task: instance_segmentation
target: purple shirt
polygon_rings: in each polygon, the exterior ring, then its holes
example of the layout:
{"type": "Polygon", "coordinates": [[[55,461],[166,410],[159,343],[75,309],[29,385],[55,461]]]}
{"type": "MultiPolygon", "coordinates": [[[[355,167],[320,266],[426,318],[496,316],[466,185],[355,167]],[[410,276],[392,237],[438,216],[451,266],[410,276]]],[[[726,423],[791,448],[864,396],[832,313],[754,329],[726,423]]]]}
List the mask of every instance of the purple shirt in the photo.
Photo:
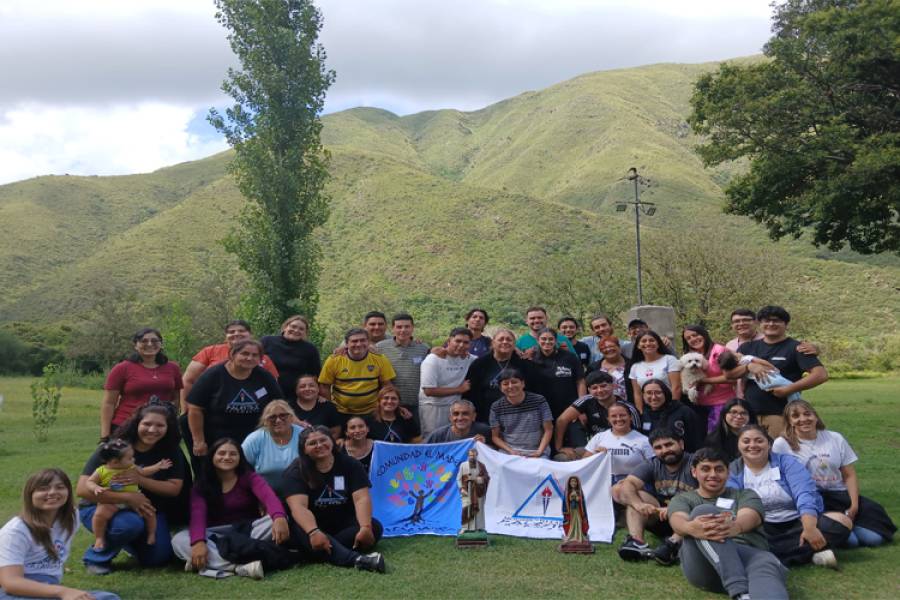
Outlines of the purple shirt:
{"type": "Polygon", "coordinates": [[[207,501],[196,487],[191,490],[190,502],[190,544],[206,540],[206,527],[237,523],[241,521],[252,521],[260,517],[259,505],[262,504],[271,518],[286,517],[284,509],[274,492],[262,477],[251,470],[241,475],[233,488],[222,496],[222,505],[218,511],[209,512],[207,501]]]}

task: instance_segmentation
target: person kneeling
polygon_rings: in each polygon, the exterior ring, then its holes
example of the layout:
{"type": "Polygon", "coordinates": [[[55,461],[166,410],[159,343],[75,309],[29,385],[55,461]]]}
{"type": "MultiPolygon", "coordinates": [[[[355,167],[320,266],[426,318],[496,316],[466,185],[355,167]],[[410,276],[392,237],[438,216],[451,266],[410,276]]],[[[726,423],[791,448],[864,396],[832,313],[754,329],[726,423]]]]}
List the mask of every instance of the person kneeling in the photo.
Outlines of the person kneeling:
{"type": "Polygon", "coordinates": [[[680,555],[683,573],[692,585],[713,592],[726,592],[730,597],[742,599],[750,598],[787,599],[786,580],[787,569],[783,567],[777,557],[769,551],[762,525],[765,512],[759,495],[751,490],[726,487],[728,468],[724,457],[717,449],[703,448],[694,455],[691,462],[691,472],[699,484],[696,490],[679,494],[669,503],[669,521],[673,530],[684,538],[680,555]]]}

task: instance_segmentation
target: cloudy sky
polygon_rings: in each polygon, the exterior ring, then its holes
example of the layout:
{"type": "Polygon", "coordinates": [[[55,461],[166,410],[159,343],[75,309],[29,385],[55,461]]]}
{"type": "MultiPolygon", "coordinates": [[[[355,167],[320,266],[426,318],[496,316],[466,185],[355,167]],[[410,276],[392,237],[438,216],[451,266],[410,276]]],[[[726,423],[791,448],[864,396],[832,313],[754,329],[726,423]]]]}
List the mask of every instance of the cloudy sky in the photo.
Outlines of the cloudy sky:
{"type": "MultiPolygon", "coordinates": [[[[117,174],[141,172],[210,155],[227,147],[204,120],[209,107],[228,104],[219,88],[227,67],[235,63],[221,27],[215,22],[213,0],[2,0],[0,6],[0,184],[43,174],[117,174]]],[[[434,108],[475,109],[528,90],[539,89],[586,72],[665,62],[702,62],[758,53],[770,34],[770,0],[440,0],[318,0],[325,22],[321,37],[338,80],[328,92],[327,113],[361,105],[382,107],[401,115],[434,108]]]]}

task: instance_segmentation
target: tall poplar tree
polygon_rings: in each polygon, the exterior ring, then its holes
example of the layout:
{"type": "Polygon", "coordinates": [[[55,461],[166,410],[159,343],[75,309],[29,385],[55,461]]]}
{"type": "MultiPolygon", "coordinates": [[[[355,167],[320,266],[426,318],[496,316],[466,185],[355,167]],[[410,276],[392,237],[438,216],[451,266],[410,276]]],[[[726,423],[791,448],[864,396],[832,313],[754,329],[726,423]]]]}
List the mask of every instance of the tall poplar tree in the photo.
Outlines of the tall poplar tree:
{"type": "Polygon", "coordinates": [[[313,233],[328,219],[328,199],[325,193],[328,156],[320,141],[321,119],[326,91],[336,75],[325,66],[326,51],[317,40],[322,24],[321,13],[310,0],[216,0],[217,19],[228,31],[229,44],[240,62],[240,69],[229,69],[222,88],[236,102],[222,114],[212,108],[208,121],[223,134],[236,153],[229,168],[246,202],[236,225],[225,240],[225,249],[236,256],[240,267],[248,275],[249,289],[243,303],[249,317],[260,331],[274,331],[284,317],[299,312],[313,319],[318,301],[317,289],[321,252],[313,233]]]}

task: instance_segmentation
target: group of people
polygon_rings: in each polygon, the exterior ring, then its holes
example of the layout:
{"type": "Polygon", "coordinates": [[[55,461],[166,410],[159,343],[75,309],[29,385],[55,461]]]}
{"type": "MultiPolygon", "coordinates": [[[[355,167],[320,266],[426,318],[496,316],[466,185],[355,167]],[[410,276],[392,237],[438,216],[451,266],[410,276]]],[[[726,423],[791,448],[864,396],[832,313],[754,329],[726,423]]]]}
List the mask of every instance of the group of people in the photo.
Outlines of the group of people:
{"type": "Polygon", "coordinates": [[[682,351],[703,356],[703,372],[685,378],[671,341],[637,318],[628,323],[625,342],[616,337],[610,317],[599,313],[589,321],[591,335],[579,338],[580,321],[565,315],[550,329],[546,309],[535,306],[524,311],[528,331],[520,336],[501,326],[487,336],[488,311],[471,309],[442,344],[432,347],[416,339],[413,316],[403,313],[388,318],[375,310],[346,332],[343,344],[322,361],[318,349],[308,341],[309,322],[299,314],[284,321],[279,334],[255,340],[246,321],[228,322],[223,343],[201,349],[183,372],[163,354],[161,332],[149,327],[135,333],[132,354],[109,371],[100,412],[100,442],[76,482],[74,493],[80,500],[75,521],[70,481],[58,470],[41,471],[27,483],[23,513],[0,531],[0,594],[24,596],[50,594],[78,598],[59,586],[61,565],[79,521],[95,535],[82,560],[91,574],[110,573],[112,559],[124,548],[144,566],[162,565],[177,555],[187,569],[210,577],[243,576],[259,579],[266,572],[313,560],[384,573],[384,557],[373,549],[382,533],[381,524],[373,518],[368,469],[374,442],[434,443],[473,438],[517,456],[573,460],[601,452],[610,454],[614,503],[629,532],[618,553],[624,559],[674,564],[680,556],[685,576],[696,586],[727,591],[731,596],[784,597],[785,566],[807,563],[835,566],[834,546],[877,545],[891,540],[896,527],[879,504],[860,495],[853,450],[840,434],[828,430],[801,393],[828,379],[815,346],[787,336],[790,315],[780,306],[734,310],[730,322],[736,337],[724,344],[715,343],[706,328],[697,324],[682,328],[682,351]],[[34,553],[55,565],[50,582],[44,571],[28,571],[34,553]],[[33,543],[14,557],[4,548],[25,531],[33,543]],[[657,548],[649,548],[645,529],[662,539],[657,548]]]}

